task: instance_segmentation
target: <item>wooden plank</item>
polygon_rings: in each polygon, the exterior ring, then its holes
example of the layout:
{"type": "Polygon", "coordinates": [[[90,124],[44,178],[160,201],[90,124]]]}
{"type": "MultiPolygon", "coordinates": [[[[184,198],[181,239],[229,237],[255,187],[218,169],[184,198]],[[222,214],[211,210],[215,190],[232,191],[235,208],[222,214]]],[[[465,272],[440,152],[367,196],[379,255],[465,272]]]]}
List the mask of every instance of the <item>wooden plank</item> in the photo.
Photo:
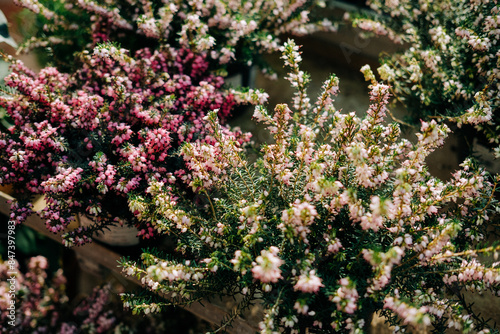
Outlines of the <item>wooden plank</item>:
{"type": "MultiPolygon", "coordinates": [[[[117,261],[123,256],[98,243],[94,242],[83,246],[72,247],[71,249],[92,263],[100,265],[124,277],[129,281],[137,285],[142,285],[135,277],[126,277],[121,275],[121,270],[117,265],[117,261]]],[[[224,318],[228,317],[228,312],[224,309],[205,300],[201,303],[194,303],[189,306],[182,308],[207,322],[220,326],[224,318]]],[[[48,231],[45,227],[44,220],[37,215],[33,214],[27,218],[24,224],[41,234],[59,243],[62,243],[60,234],[55,234],[48,231]]],[[[227,328],[226,332],[238,334],[248,334],[257,332],[258,328],[250,324],[242,318],[238,317],[233,321],[232,327],[227,328]]],[[[11,196],[0,191],[0,213],[10,216],[10,206],[6,201],[14,199],[11,196]]]]}
{"type": "Polygon", "coordinates": [[[7,201],[15,199],[13,197],[1,191],[0,192],[0,199],[1,197],[0,206],[0,212],[8,216],[10,215],[10,204],[7,203],[7,201]]]}

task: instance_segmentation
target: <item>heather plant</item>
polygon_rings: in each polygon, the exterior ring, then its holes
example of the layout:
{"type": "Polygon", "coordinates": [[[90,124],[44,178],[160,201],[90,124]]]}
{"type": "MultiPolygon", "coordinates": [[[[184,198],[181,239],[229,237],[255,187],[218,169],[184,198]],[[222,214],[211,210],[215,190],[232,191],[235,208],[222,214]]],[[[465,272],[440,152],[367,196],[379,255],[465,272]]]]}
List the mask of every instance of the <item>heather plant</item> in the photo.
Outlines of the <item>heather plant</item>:
{"type": "Polygon", "coordinates": [[[325,6],[323,1],[309,0],[275,1],[196,0],[192,1],[177,0],[161,1],[117,1],[71,0],[67,1],[51,0],[16,0],[16,3],[39,15],[41,29],[38,35],[26,41],[20,49],[29,50],[33,48],[50,46],[56,59],[64,61],[75,50],[94,48],[97,42],[118,41],[128,49],[133,50],[146,46],[155,48],[167,44],[181,48],[190,49],[196,53],[208,51],[211,63],[218,66],[234,62],[247,65],[261,61],[258,55],[277,50],[281,44],[278,37],[281,33],[289,33],[301,35],[320,30],[335,30],[335,26],[327,19],[310,21],[311,12],[325,6]]]}
{"type": "MultiPolygon", "coordinates": [[[[17,192],[12,207],[11,218],[21,224],[32,211],[31,201],[35,195],[46,195],[47,206],[40,213],[50,231],[55,233],[63,231],[78,213],[93,218],[95,224],[88,228],[81,227],[64,235],[66,246],[89,242],[92,235],[112,225],[124,224],[137,227],[140,237],[149,238],[154,234],[152,226],[140,224],[127,208],[127,196],[132,192],[143,193],[151,179],[168,184],[183,170],[184,162],[175,154],[183,142],[212,140],[211,134],[206,132],[203,118],[209,110],[218,109],[220,118],[226,118],[234,105],[250,101],[263,102],[267,95],[249,88],[245,92],[223,89],[223,79],[208,72],[207,56],[195,54],[189,50],[164,47],[157,50],[141,49],[133,55],[113,43],[98,45],[92,52],[83,51],[78,58],[79,69],[73,73],[63,73],[53,67],[47,67],[35,73],[10,57],[12,74],[5,78],[6,87],[0,97],[0,105],[5,108],[13,124],[9,129],[0,131],[0,184],[13,184],[17,192]]],[[[249,135],[225,129],[241,143],[248,141],[249,135]]]]}
{"type": "Polygon", "coordinates": [[[20,268],[19,264],[15,260],[0,261],[0,306],[2,311],[0,317],[0,332],[5,333],[19,334],[38,333],[58,333],[62,334],[91,333],[156,333],[160,330],[165,330],[167,322],[154,316],[150,316],[132,321],[127,321],[127,316],[122,310],[122,306],[112,299],[111,286],[97,287],[90,295],[76,303],[71,302],[66,294],[66,279],[61,269],[51,275],[47,270],[48,266],[47,259],[41,255],[29,259],[26,270],[20,268]],[[16,272],[15,278],[11,273],[16,272]],[[15,310],[12,314],[9,309],[15,310]]]}
{"type": "Polygon", "coordinates": [[[254,119],[265,124],[275,140],[262,146],[256,162],[250,161],[237,138],[222,129],[215,111],[208,114],[206,130],[214,138],[211,142],[193,141],[182,145],[182,155],[188,167],[185,174],[175,176],[189,185],[197,195],[194,201],[187,191],[160,180],[151,180],[145,194],[129,197],[129,206],[139,219],[148,223],[160,233],[170,236],[176,243],[176,252],[165,255],[154,249],[146,250],[140,259],[123,259],[123,274],[138,277],[147,289],[167,299],[125,294],[121,296],[126,306],[137,313],[161,312],[167,305],[188,305],[204,298],[241,295],[234,310],[218,329],[223,331],[237,315],[254,302],[261,303],[265,314],[259,325],[262,333],[346,332],[359,333],[368,329],[371,315],[378,310],[400,333],[432,326],[437,333],[451,327],[463,332],[477,331],[488,332],[491,325],[473,312],[463,297],[465,290],[499,296],[500,272],[496,260],[500,246],[488,241],[488,236],[497,233],[497,225],[491,223],[498,208],[495,197],[499,176],[492,177],[469,159],[445,182],[429,174],[425,158],[442,144],[449,130],[447,125],[423,121],[415,142],[400,138],[400,125],[385,123],[390,86],[376,81],[369,67],[361,69],[370,82],[370,105],[364,117],[339,111],[332,103],[338,91],[338,78],[333,75],[324,83],[322,92],[314,103],[306,93],[309,76],[298,67],[301,60],[299,49],[292,40],[283,46],[283,60],[290,69],[287,79],[296,90],[292,106],[280,103],[271,114],[262,105],[255,108],[254,119]]]}
{"type": "Polygon", "coordinates": [[[16,260],[0,261],[0,277],[2,278],[0,284],[0,304],[2,311],[0,320],[0,329],[4,332],[14,328],[12,321],[14,321],[18,328],[29,328],[31,324],[38,326],[40,330],[52,323],[56,322],[59,316],[56,310],[69,301],[64,291],[64,287],[66,280],[61,270],[57,271],[50,282],[47,278],[47,273],[48,263],[46,258],[40,256],[31,258],[27,266],[27,270],[24,274],[19,271],[19,265],[16,260]],[[17,272],[16,276],[11,275],[12,272],[17,272]],[[11,314],[11,310],[15,310],[14,314],[11,314]]]}
{"type": "Polygon", "coordinates": [[[369,0],[369,5],[374,11],[373,15],[354,18],[354,24],[363,30],[386,36],[398,43],[402,43],[406,45],[401,52],[382,55],[381,59],[382,65],[378,70],[381,78],[390,84],[394,93],[405,105],[411,113],[410,123],[418,123],[420,119],[438,119],[456,122],[459,127],[464,124],[472,125],[477,131],[475,135],[483,141],[490,142],[490,147],[495,147],[498,155],[499,137],[500,130],[498,111],[500,96],[500,66],[498,60],[500,50],[499,9],[497,1],[464,0],[414,1],[389,1],[369,0]]]}

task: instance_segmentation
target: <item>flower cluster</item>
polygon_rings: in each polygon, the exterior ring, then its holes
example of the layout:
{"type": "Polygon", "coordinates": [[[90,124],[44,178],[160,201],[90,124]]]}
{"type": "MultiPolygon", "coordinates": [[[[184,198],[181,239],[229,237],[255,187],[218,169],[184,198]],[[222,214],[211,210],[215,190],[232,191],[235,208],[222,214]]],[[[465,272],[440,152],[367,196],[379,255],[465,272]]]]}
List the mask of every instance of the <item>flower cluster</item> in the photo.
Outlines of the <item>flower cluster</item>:
{"type": "Polygon", "coordinates": [[[98,287],[88,296],[81,300],[70,301],[65,291],[66,279],[61,269],[52,274],[48,272],[48,260],[42,256],[37,256],[29,259],[26,272],[21,271],[17,262],[13,265],[0,260],[0,305],[3,311],[0,317],[0,332],[5,333],[21,334],[50,333],[72,334],[81,333],[101,333],[105,334],[132,333],[155,333],[165,327],[168,320],[162,320],[151,316],[141,319],[130,320],[130,315],[121,311],[121,303],[113,298],[110,286],[98,287]],[[8,318],[9,312],[3,312],[14,304],[15,313],[14,325],[9,324],[14,317],[8,318]],[[13,271],[17,273],[15,279],[15,289],[11,289],[9,280],[13,271]]]}
{"type": "Polygon", "coordinates": [[[65,1],[64,6],[57,5],[59,1],[15,0],[18,4],[38,14],[42,18],[40,36],[27,41],[23,47],[29,49],[51,44],[55,52],[63,57],[71,50],[81,50],[109,40],[117,41],[129,49],[134,50],[140,45],[162,45],[166,43],[177,47],[190,49],[198,53],[208,51],[212,62],[220,65],[235,62],[248,65],[255,61],[258,55],[265,52],[276,51],[280,45],[279,35],[285,33],[304,35],[318,30],[327,31],[336,30],[335,24],[326,19],[310,22],[311,13],[325,6],[324,2],[315,0],[271,1],[204,0],[186,1],[175,0],[163,1],[132,1],[107,3],[91,0],[77,0],[65,1]]]}
{"type": "MultiPolygon", "coordinates": [[[[400,138],[399,125],[385,123],[390,87],[377,81],[368,66],[361,69],[370,82],[370,107],[362,119],[354,113],[341,113],[332,103],[338,88],[338,79],[332,75],[324,84],[324,91],[314,103],[306,96],[308,76],[299,69],[300,51],[292,40],[283,46],[283,58],[292,71],[287,77],[297,89],[293,108],[279,104],[272,115],[262,106],[256,107],[255,118],[266,125],[275,138],[273,142],[262,146],[260,158],[255,162],[248,159],[238,142],[220,128],[214,111],[208,118],[213,140],[185,144],[181,153],[193,162],[181,179],[194,189],[194,196],[178,187],[151,180],[149,194],[129,199],[142,209],[141,216],[152,222],[157,230],[172,237],[176,244],[176,252],[168,255],[145,251],[142,261],[123,260],[124,274],[146,278],[145,286],[171,295],[170,301],[154,301],[154,310],[159,312],[170,303],[185,305],[207,296],[243,294],[236,310],[242,310],[253,300],[262,300],[265,314],[260,326],[262,333],[291,332],[358,332],[369,324],[370,315],[379,310],[398,329],[432,326],[438,331],[451,326],[463,331],[489,329],[489,324],[473,313],[463,297],[463,290],[473,286],[476,291],[500,293],[500,272],[492,257],[478,255],[498,254],[499,248],[496,244],[486,247],[488,233],[497,227],[489,223],[499,208],[495,198],[499,179],[478,168],[471,159],[466,160],[447,182],[429,175],[425,159],[428,155],[443,143],[449,129],[435,122],[423,122],[415,141],[400,138]]],[[[141,311],[152,303],[151,299],[125,294],[122,299],[134,310],[141,311]]]]}
{"type": "MultiPolygon", "coordinates": [[[[175,154],[183,142],[214,141],[207,131],[203,118],[208,111],[218,109],[220,118],[226,118],[235,104],[235,93],[239,104],[252,101],[256,103],[267,98],[262,92],[240,92],[223,89],[223,79],[208,72],[208,63],[205,55],[197,55],[188,50],[165,47],[154,51],[144,48],[132,55],[111,43],[99,45],[92,53],[84,51],[79,58],[80,69],[70,74],[62,73],[54,67],[45,67],[37,75],[26,68],[21,62],[12,60],[12,72],[4,81],[14,91],[5,91],[0,98],[0,105],[5,108],[13,123],[7,131],[0,132],[0,184],[14,184],[18,192],[12,214],[17,222],[21,223],[32,210],[29,201],[35,194],[46,194],[47,207],[41,213],[49,230],[55,233],[63,231],[76,213],[94,217],[97,224],[89,229],[82,228],[65,235],[66,245],[81,244],[89,241],[92,234],[111,224],[126,223],[137,227],[143,237],[150,237],[154,230],[147,225],[140,225],[128,209],[127,196],[133,192],[144,192],[152,179],[170,184],[178,172],[182,175],[183,161],[175,154]]],[[[249,140],[248,136],[221,126],[239,145],[249,140]]]]}
{"type": "Polygon", "coordinates": [[[271,246],[269,250],[262,250],[260,255],[256,257],[255,262],[252,263],[252,267],[251,271],[254,278],[264,283],[267,283],[271,282],[275,283],[282,278],[281,273],[280,266],[285,262],[277,256],[279,251],[278,247],[271,246]]]}
{"type": "Polygon", "coordinates": [[[60,314],[57,312],[68,300],[64,290],[66,280],[61,270],[57,271],[53,276],[52,281],[49,281],[47,272],[48,264],[47,259],[41,256],[31,258],[27,266],[27,272],[23,274],[19,272],[19,265],[16,260],[14,265],[10,262],[5,261],[0,262],[0,276],[2,279],[0,285],[0,303],[2,310],[6,310],[13,305],[16,313],[15,318],[8,318],[9,312],[2,312],[0,324],[0,329],[4,332],[10,332],[9,330],[13,329],[12,333],[22,333],[24,328],[29,333],[33,332],[31,328],[38,326],[39,330],[48,329],[51,325],[59,321],[60,314]],[[8,324],[13,319],[17,322],[15,327],[8,324]],[[17,272],[16,277],[11,277],[10,272],[17,272]],[[15,283],[15,289],[10,288],[11,282],[15,283]],[[16,270],[9,270],[12,266],[16,270]]]}
{"type": "Polygon", "coordinates": [[[500,119],[497,113],[500,101],[500,64],[498,60],[500,52],[500,8],[496,1],[443,0],[437,1],[411,1],[407,0],[391,1],[370,0],[368,2],[376,14],[370,17],[356,17],[353,23],[363,30],[386,36],[399,43],[406,43],[410,46],[399,52],[383,56],[381,60],[383,64],[378,70],[382,79],[390,83],[395,94],[405,105],[412,114],[413,124],[422,118],[441,118],[456,122],[459,127],[463,124],[470,124],[477,130],[480,138],[484,136],[492,145],[499,146],[500,119]]]}

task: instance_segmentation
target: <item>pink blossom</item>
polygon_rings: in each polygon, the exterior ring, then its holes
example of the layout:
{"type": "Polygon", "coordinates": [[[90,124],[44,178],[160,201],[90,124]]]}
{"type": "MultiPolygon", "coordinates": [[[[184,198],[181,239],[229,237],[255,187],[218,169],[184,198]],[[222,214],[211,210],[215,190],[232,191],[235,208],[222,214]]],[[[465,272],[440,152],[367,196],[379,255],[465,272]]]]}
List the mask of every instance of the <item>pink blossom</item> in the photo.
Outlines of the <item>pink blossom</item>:
{"type": "Polygon", "coordinates": [[[251,270],[254,278],[259,280],[263,283],[275,283],[282,278],[281,274],[281,270],[278,268],[285,262],[277,256],[279,250],[276,246],[272,246],[267,250],[262,250],[261,255],[256,258],[253,268],[251,270]]]}
{"type": "Polygon", "coordinates": [[[322,282],[321,278],[317,276],[314,270],[312,270],[307,274],[301,274],[297,282],[294,286],[294,290],[299,291],[299,290],[305,293],[314,293],[318,292],[320,288],[324,286],[321,282],[322,282]]]}

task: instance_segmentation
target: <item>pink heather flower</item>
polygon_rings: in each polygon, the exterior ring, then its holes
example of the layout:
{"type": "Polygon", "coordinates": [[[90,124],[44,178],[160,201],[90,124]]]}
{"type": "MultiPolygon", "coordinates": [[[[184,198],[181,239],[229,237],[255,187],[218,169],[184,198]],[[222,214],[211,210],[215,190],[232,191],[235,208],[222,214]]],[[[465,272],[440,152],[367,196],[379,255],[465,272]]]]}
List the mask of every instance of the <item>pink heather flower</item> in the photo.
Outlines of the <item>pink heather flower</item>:
{"type": "Polygon", "coordinates": [[[48,267],[48,262],[46,258],[42,256],[37,256],[31,258],[28,265],[28,268],[32,270],[35,269],[39,269],[46,270],[48,267]]]}
{"type": "Polygon", "coordinates": [[[337,253],[340,249],[344,248],[343,247],[339,239],[337,238],[336,237],[333,241],[332,239],[328,245],[328,249],[327,247],[328,252],[333,253],[337,253]]]}
{"type": "Polygon", "coordinates": [[[294,309],[296,309],[299,314],[307,314],[307,313],[309,309],[309,305],[306,304],[305,301],[301,300],[297,300],[294,305],[294,309]]]}
{"type": "MultiPolygon", "coordinates": [[[[208,56],[188,50],[165,47],[156,50],[140,49],[132,56],[129,51],[115,47],[112,43],[103,43],[96,47],[93,53],[86,51],[81,54],[80,67],[70,74],[61,73],[54,67],[43,68],[38,74],[28,70],[18,61],[11,66],[12,73],[5,78],[6,85],[16,90],[12,95],[0,97],[0,106],[5,108],[14,125],[7,131],[0,131],[0,151],[5,153],[0,157],[0,184],[22,184],[28,191],[18,194],[18,202],[12,206],[13,219],[20,223],[31,213],[28,203],[32,195],[46,194],[48,206],[39,214],[46,220],[47,229],[55,233],[63,231],[74,218],[74,214],[90,213],[100,219],[99,227],[106,227],[116,217],[136,225],[142,237],[151,236],[150,223],[146,222],[140,227],[135,216],[127,210],[128,193],[143,191],[151,178],[167,183],[171,174],[180,175],[179,168],[191,168],[190,164],[177,163],[173,153],[186,142],[197,142],[206,149],[202,144],[213,143],[213,131],[202,118],[214,110],[223,121],[235,103],[234,92],[223,89],[224,79],[209,72],[208,56]]],[[[249,141],[250,136],[220,125],[229,145],[227,152],[201,152],[207,156],[235,151],[237,146],[249,141]]],[[[67,245],[84,243],[89,240],[82,235],[95,233],[94,229],[70,232],[66,236],[73,238],[67,245]]],[[[243,94],[237,98],[240,104],[253,100],[251,96],[243,94]]],[[[220,170],[225,166],[213,165],[209,158],[205,165],[211,170],[220,170]]]]}
{"type": "Polygon", "coordinates": [[[313,223],[315,218],[318,214],[315,207],[306,201],[301,203],[298,199],[290,209],[282,211],[282,223],[278,227],[284,231],[291,231],[294,236],[299,236],[306,243],[308,243],[307,235],[311,232],[309,226],[313,223]]]}
{"type": "Polygon", "coordinates": [[[404,324],[409,324],[418,325],[419,322],[422,322],[425,326],[429,326],[431,323],[431,319],[428,314],[428,307],[424,306],[416,308],[394,297],[386,296],[384,300],[384,308],[389,309],[393,311],[402,318],[404,324]]]}
{"type": "Polygon", "coordinates": [[[299,276],[299,280],[297,282],[294,286],[294,291],[299,291],[299,290],[305,293],[314,293],[318,292],[320,288],[324,286],[321,282],[322,282],[321,278],[320,278],[316,275],[315,270],[311,270],[308,274],[302,274],[299,276]]]}
{"type": "Polygon", "coordinates": [[[353,314],[357,309],[357,303],[359,296],[354,284],[349,278],[343,278],[339,280],[340,286],[331,298],[332,301],[337,304],[337,310],[345,312],[349,314],[353,314]]]}
{"type": "MultiPolygon", "coordinates": [[[[4,311],[11,305],[10,300],[15,301],[16,316],[15,323],[15,332],[22,333],[35,333],[41,331],[48,333],[65,333],[70,334],[82,331],[86,332],[93,329],[97,333],[115,332],[117,328],[121,327],[120,320],[113,311],[117,305],[110,305],[109,301],[110,291],[106,288],[95,288],[93,294],[75,307],[69,300],[65,292],[66,280],[61,269],[54,273],[51,280],[47,279],[48,260],[42,256],[37,256],[29,259],[27,270],[22,270],[17,263],[13,264],[9,261],[5,262],[0,260],[0,277],[4,278],[0,282],[0,306],[4,311]],[[10,282],[5,279],[11,276],[11,266],[16,267],[15,288],[11,290],[10,282]],[[77,330],[74,322],[80,325],[77,330]]],[[[12,332],[12,326],[8,324],[11,320],[8,312],[1,312],[0,317],[0,333],[12,332]]]]}
{"type": "Polygon", "coordinates": [[[282,279],[281,272],[279,268],[285,262],[277,256],[279,249],[274,246],[270,246],[269,251],[265,250],[261,250],[261,255],[256,258],[256,262],[253,263],[254,267],[251,269],[254,278],[259,280],[264,283],[276,283],[281,277],[282,279]]]}

